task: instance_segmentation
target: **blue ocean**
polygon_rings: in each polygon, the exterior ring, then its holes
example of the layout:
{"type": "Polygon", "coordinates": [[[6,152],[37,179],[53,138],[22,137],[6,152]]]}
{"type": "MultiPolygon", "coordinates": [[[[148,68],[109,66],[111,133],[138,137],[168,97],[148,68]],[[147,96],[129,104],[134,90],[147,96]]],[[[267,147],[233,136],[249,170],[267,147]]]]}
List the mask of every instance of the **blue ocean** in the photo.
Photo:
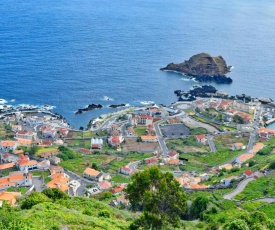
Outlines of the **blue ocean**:
{"type": "Polygon", "coordinates": [[[228,64],[235,67],[229,75],[234,81],[232,85],[214,85],[219,89],[224,90],[231,94],[247,93],[252,96],[263,96],[275,99],[275,64],[274,60],[275,46],[275,0],[233,0],[229,1],[213,0],[208,1],[200,0],[119,0],[113,1],[105,0],[0,0],[0,97],[15,105],[19,104],[48,105],[56,106],[54,111],[65,116],[73,127],[86,126],[89,120],[102,114],[114,111],[107,106],[113,104],[127,103],[139,106],[141,101],[154,101],[158,103],[169,104],[177,99],[173,92],[178,89],[187,90],[197,83],[186,79],[180,74],[159,71],[159,68],[166,66],[169,62],[179,63],[198,53],[206,52],[214,56],[222,55],[228,64]],[[92,103],[104,104],[104,109],[91,111],[75,116],[74,111],[92,103]],[[105,100],[108,96],[112,100],[105,100]]]}

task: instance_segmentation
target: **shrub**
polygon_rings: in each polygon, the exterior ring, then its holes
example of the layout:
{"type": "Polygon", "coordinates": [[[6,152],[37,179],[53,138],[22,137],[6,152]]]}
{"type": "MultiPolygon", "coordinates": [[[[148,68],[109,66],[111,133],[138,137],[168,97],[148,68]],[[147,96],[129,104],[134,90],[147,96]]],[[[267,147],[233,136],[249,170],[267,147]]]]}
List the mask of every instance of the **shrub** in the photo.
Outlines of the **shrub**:
{"type": "Polygon", "coordinates": [[[111,217],[111,213],[107,210],[104,210],[100,211],[98,215],[99,217],[110,218],[111,217]]]}

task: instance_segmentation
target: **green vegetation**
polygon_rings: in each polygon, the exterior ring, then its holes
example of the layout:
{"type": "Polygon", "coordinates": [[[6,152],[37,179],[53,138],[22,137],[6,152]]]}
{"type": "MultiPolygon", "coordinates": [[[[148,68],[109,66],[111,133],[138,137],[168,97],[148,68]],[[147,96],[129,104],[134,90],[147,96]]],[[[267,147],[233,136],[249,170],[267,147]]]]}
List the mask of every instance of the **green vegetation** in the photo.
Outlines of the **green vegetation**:
{"type": "Polygon", "coordinates": [[[206,134],[210,133],[204,128],[200,127],[196,128],[189,128],[190,134],[193,135],[206,134]]]}
{"type": "Polygon", "coordinates": [[[128,183],[132,180],[130,178],[125,176],[119,175],[114,175],[116,176],[112,177],[111,181],[118,183],[128,183]]]}
{"type": "Polygon", "coordinates": [[[238,115],[234,115],[233,118],[233,122],[239,124],[244,124],[245,122],[245,120],[243,119],[244,118],[238,115]]]}
{"type": "Polygon", "coordinates": [[[48,152],[55,151],[59,148],[56,146],[52,147],[36,147],[38,148],[35,154],[37,156],[39,156],[43,153],[48,152]]]}
{"type": "Polygon", "coordinates": [[[228,148],[228,145],[236,143],[242,143],[246,146],[248,144],[249,140],[249,133],[245,133],[237,135],[235,134],[229,134],[219,135],[214,137],[213,140],[218,150],[219,149],[224,149],[228,148]]]}
{"type": "Polygon", "coordinates": [[[171,140],[167,140],[166,142],[168,149],[174,150],[180,152],[205,152],[210,151],[210,149],[208,145],[204,145],[200,143],[196,142],[195,138],[194,137],[190,137],[186,139],[184,138],[171,140]]]}
{"type": "Polygon", "coordinates": [[[84,171],[87,167],[92,167],[96,165],[99,171],[110,172],[108,173],[117,174],[119,169],[119,168],[130,163],[134,161],[141,160],[151,157],[153,155],[150,153],[140,153],[136,152],[130,153],[126,155],[121,154],[117,151],[115,155],[108,155],[102,152],[98,151],[94,151],[93,154],[83,155],[72,150],[72,149],[62,146],[62,157],[65,159],[59,163],[60,166],[76,173],[82,175],[84,171]]]}
{"type": "Polygon", "coordinates": [[[262,177],[257,179],[259,180],[249,182],[249,183],[245,188],[242,193],[238,194],[234,199],[239,200],[250,200],[267,196],[275,197],[275,177],[271,176],[272,177],[262,177]]]}
{"type": "Polygon", "coordinates": [[[79,197],[71,198],[66,194],[56,189],[47,189],[42,193],[34,192],[29,196],[20,201],[21,207],[17,208],[12,208],[5,204],[3,206],[0,210],[0,229],[7,230],[17,230],[21,229],[36,230],[58,230],[66,227],[71,230],[84,230],[93,229],[97,230],[102,229],[109,230],[128,229],[133,219],[133,215],[129,212],[121,211],[94,199],[90,199],[79,197]]]}
{"type": "Polygon", "coordinates": [[[131,184],[129,184],[125,190],[129,198],[133,210],[137,210],[142,206],[142,215],[131,224],[130,229],[166,229],[171,226],[176,227],[180,224],[180,216],[184,214],[186,210],[186,197],[182,189],[179,184],[174,178],[173,174],[169,173],[162,173],[158,167],[154,166],[144,170],[143,172],[139,172],[133,175],[131,184]]]}
{"type": "Polygon", "coordinates": [[[140,136],[147,134],[146,133],[146,127],[136,127],[135,129],[134,127],[135,135],[140,136]]]}
{"type": "Polygon", "coordinates": [[[224,149],[226,150],[220,150],[215,153],[211,152],[212,153],[188,153],[180,154],[180,158],[183,158],[188,160],[188,162],[186,162],[186,166],[187,165],[190,163],[212,167],[216,166],[233,158],[240,154],[242,152],[241,150],[237,151],[232,151],[228,149],[224,149]]]}

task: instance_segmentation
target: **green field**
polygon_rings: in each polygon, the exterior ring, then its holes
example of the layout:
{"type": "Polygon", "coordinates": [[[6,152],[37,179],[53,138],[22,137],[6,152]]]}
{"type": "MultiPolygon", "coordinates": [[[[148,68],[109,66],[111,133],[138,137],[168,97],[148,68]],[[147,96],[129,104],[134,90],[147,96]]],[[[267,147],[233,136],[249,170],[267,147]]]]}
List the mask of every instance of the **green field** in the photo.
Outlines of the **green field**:
{"type": "Polygon", "coordinates": [[[134,127],[135,135],[140,136],[147,134],[146,133],[146,127],[136,127],[135,129],[134,127]]]}
{"type": "Polygon", "coordinates": [[[131,162],[139,160],[142,160],[152,156],[153,155],[149,153],[143,154],[145,153],[135,153],[133,154],[129,154],[126,156],[117,156],[102,154],[97,154],[81,155],[80,157],[73,159],[66,160],[61,162],[59,165],[63,167],[80,175],[82,175],[84,171],[87,167],[92,167],[92,163],[96,163],[101,171],[108,172],[113,174],[117,174],[119,169],[121,167],[126,165],[131,162]]]}

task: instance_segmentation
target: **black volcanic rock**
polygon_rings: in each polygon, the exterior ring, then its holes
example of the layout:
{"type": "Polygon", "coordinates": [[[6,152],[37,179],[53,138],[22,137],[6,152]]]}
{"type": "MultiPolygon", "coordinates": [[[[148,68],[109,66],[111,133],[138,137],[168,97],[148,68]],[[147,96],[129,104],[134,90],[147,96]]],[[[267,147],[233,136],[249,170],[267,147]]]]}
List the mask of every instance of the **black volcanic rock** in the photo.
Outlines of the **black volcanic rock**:
{"type": "Polygon", "coordinates": [[[228,84],[232,83],[232,79],[228,77],[224,76],[230,72],[231,66],[228,66],[222,56],[214,57],[213,57],[206,53],[202,53],[192,56],[189,60],[179,64],[169,63],[165,68],[161,68],[160,70],[173,71],[179,72],[185,74],[185,75],[194,77],[197,81],[202,82],[214,81],[218,83],[223,83],[228,84]]]}
{"type": "Polygon", "coordinates": [[[74,113],[77,115],[78,114],[82,114],[84,112],[89,111],[95,109],[101,109],[103,106],[100,104],[91,104],[86,107],[82,109],[78,109],[78,111],[74,113]]]}
{"type": "Polygon", "coordinates": [[[125,104],[119,104],[117,105],[110,105],[109,108],[114,108],[125,107],[127,105],[125,104]]]}

